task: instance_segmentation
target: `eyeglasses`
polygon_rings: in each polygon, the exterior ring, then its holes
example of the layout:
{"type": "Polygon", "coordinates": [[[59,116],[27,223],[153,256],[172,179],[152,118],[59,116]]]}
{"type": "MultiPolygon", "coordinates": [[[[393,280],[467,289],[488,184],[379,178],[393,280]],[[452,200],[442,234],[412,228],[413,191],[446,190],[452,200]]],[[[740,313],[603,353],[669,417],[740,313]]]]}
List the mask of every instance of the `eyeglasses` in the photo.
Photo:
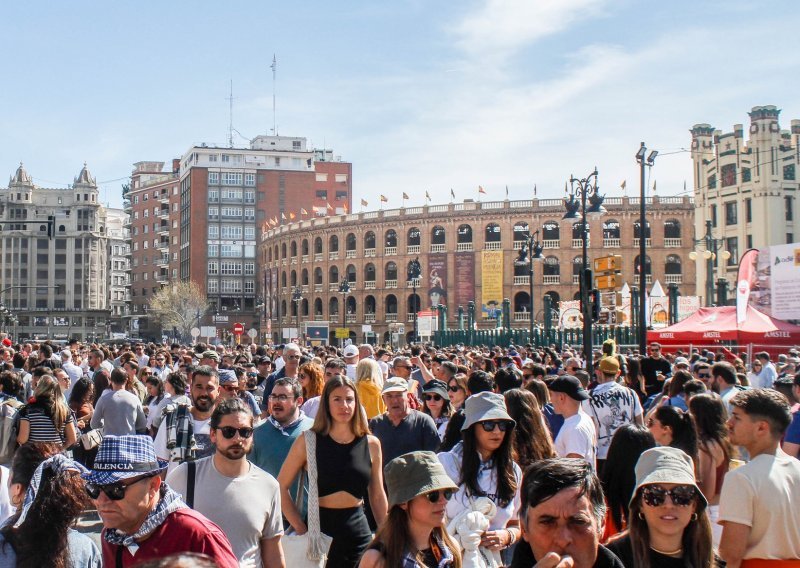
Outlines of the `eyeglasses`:
{"type": "Polygon", "coordinates": [[[284,358],[293,360],[297,359],[300,359],[301,356],[299,355],[288,355],[284,358]]]}
{"type": "Polygon", "coordinates": [[[445,500],[449,500],[455,492],[451,489],[446,489],[442,490],[435,490],[424,495],[431,503],[437,503],[443,495],[445,500]]]}
{"type": "Polygon", "coordinates": [[[86,492],[91,499],[98,499],[102,491],[110,500],[117,501],[124,499],[127,488],[141,481],[155,476],[153,474],[141,477],[135,478],[127,483],[119,482],[109,484],[101,485],[89,482],[85,483],[85,488],[86,492]]]}
{"type": "Polygon", "coordinates": [[[237,387],[233,385],[223,385],[219,388],[221,388],[229,392],[237,390],[237,387]]]}
{"type": "Polygon", "coordinates": [[[506,432],[511,424],[510,422],[501,420],[489,420],[480,422],[482,427],[485,432],[491,432],[498,428],[502,432],[506,432]]]}
{"type": "Polygon", "coordinates": [[[457,385],[452,385],[447,387],[450,392],[458,392],[459,390],[463,390],[462,387],[461,387],[457,385]]]}
{"type": "Polygon", "coordinates": [[[438,402],[442,400],[441,396],[437,394],[429,394],[425,395],[425,401],[430,401],[432,400],[438,402]]]}
{"type": "Polygon", "coordinates": [[[705,378],[711,378],[711,375],[707,373],[698,373],[697,377],[702,379],[705,378]]]}
{"type": "Polygon", "coordinates": [[[674,505],[683,507],[691,504],[694,500],[696,493],[696,488],[689,485],[681,485],[668,490],[662,487],[653,485],[644,487],[642,491],[642,496],[645,503],[652,507],[657,507],[664,504],[668,494],[674,505]]]}
{"type": "Polygon", "coordinates": [[[165,361],[165,358],[161,357],[163,358],[156,358],[156,361],[163,361],[161,362],[165,361]]]}
{"type": "Polygon", "coordinates": [[[294,395],[284,395],[286,394],[276,395],[270,394],[268,398],[273,401],[284,403],[294,399],[294,395]]]}
{"type": "Polygon", "coordinates": [[[232,439],[237,432],[241,438],[245,439],[249,439],[253,434],[253,428],[246,427],[240,428],[236,428],[228,426],[218,428],[222,434],[224,438],[228,439],[232,439]]]}

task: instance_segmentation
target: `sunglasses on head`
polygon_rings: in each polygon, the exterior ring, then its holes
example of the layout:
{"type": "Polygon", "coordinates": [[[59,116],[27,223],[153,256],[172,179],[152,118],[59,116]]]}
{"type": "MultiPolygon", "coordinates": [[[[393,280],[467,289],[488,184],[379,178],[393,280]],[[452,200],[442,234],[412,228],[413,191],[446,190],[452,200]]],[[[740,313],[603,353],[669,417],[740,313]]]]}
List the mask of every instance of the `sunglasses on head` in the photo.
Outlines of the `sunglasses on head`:
{"type": "Polygon", "coordinates": [[[668,490],[659,486],[647,486],[642,489],[642,496],[644,501],[648,506],[657,507],[663,505],[665,501],[668,494],[675,506],[688,506],[694,501],[696,493],[696,488],[689,485],[681,485],[668,490]]]}
{"type": "Polygon", "coordinates": [[[224,438],[229,439],[233,438],[237,432],[241,438],[246,439],[250,438],[253,434],[253,428],[248,427],[238,428],[227,426],[218,428],[222,434],[224,438]]]}
{"type": "Polygon", "coordinates": [[[427,401],[432,401],[430,400],[437,401],[437,402],[442,400],[441,396],[437,394],[427,394],[425,396],[425,400],[427,401]]]}
{"type": "Polygon", "coordinates": [[[451,489],[446,489],[442,490],[435,490],[424,495],[431,503],[437,503],[443,495],[445,500],[449,500],[455,492],[451,489]]]}
{"type": "Polygon", "coordinates": [[[457,385],[452,385],[447,387],[450,392],[457,392],[463,388],[457,385]]]}
{"type": "Polygon", "coordinates": [[[110,484],[101,485],[89,482],[85,483],[85,488],[86,492],[91,499],[98,499],[102,491],[111,500],[118,501],[124,499],[127,488],[141,481],[155,476],[153,475],[147,475],[147,476],[135,478],[128,483],[118,482],[110,484]]]}
{"type": "Polygon", "coordinates": [[[481,425],[484,431],[489,432],[494,431],[496,427],[502,432],[506,432],[512,423],[502,420],[489,420],[480,422],[481,425]]]}

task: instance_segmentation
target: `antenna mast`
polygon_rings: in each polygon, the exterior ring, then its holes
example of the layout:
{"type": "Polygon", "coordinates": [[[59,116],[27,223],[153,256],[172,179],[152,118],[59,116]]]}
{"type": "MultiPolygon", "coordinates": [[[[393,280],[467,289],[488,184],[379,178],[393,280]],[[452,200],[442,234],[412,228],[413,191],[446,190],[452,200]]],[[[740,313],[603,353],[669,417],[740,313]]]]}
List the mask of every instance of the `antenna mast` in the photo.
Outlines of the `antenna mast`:
{"type": "Polygon", "coordinates": [[[230,83],[229,110],[229,135],[228,140],[230,148],[233,148],[233,83],[231,78],[230,83]]]}
{"type": "Polygon", "coordinates": [[[273,127],[272,129],[273,135],[277,136],[276,111],[276,79],[277,63],[276,56],[274,53],[273,60],[271,66],[273,78],[273,127]]]}

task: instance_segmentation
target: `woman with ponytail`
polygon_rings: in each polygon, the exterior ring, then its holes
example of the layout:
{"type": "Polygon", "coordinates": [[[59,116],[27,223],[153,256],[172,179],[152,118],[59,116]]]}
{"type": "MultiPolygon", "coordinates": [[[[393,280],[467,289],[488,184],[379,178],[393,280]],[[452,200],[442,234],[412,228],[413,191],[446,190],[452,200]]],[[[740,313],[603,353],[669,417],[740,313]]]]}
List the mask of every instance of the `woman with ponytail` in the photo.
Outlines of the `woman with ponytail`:
{"type": "Polygon", "coordinates": [[[60,444],[67,449],[77,442],[77,424],[73,414],[67,404],[57,380],[49,374],[41,377],[33,393],[33,400],[23,410],[20,414],[19,430],[16,441],[21,445],[30,442],[47,442],[60,444]]]}

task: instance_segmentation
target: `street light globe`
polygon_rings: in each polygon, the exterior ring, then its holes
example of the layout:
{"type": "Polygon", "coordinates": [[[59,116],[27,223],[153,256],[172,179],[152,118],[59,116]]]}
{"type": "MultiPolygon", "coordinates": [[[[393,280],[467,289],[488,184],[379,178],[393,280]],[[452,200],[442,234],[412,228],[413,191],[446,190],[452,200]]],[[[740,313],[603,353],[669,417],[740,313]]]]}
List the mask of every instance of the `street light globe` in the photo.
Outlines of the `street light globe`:
{"type": "Polygon", "coordinates": [[[692,260],[696,260],[697,258],[697,254],[695,251],[691,251],[689,254],[689,258],[692,260]]]}
{"type": "Polygon", "coordinates": [[[702,254],[703,254],[703,256],[706,260],[714,258],[712,257],[714,256],[712,252],[708,250],[704,250],[702,254]]]}
{"type": "Polygon", "coordinates": [[[726,250],[724,250],[721,254],[722,258],[727,261],[727,260],[731,258],[731,254],[730,251],[726,250]]]}

